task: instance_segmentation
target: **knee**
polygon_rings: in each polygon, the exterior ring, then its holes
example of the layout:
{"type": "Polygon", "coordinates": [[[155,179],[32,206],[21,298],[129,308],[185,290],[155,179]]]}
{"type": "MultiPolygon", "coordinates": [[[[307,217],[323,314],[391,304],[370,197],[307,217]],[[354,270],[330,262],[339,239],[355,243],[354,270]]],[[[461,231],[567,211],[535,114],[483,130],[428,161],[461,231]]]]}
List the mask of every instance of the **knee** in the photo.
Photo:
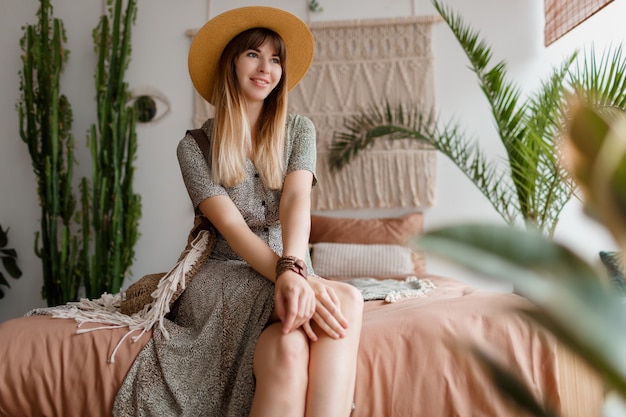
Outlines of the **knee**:
{"type": "Polygon", "coordinates": [[[280,329],[280,325],[274,325],[264,331],[257,344],[254,363],[256,372],[268,373],[274,373],[297,374],[307,369],[309,357],[309,344],[306,336],[302,331],[298,330],[292,332],[284,335],[280,329]]]}
{"type": "Polygon", "coordinates": [[[364,301],[362,293],[355,287],[351,285],[343,283],[341,283],[337,289],[338,295],[339,296],[344,314],[346,314],[360,317],[363,313],[364,301]]]}
{"type": "Polygon", "coordinates": [[[287,369],[299,368],[308,366],[309,350],[309,344],[306,336],[301,330],[296,330],[286,335],[281,333],[281,337],[278,338],[276,345],[276,354],[278,365],[287,369]]]}

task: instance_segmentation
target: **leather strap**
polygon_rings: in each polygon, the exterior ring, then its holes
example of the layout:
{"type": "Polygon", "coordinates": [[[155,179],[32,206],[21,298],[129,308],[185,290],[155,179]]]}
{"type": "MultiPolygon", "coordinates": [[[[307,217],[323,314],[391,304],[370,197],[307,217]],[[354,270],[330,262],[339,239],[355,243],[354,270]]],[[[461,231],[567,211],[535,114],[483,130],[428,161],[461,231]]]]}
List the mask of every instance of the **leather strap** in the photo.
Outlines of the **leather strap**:
{"type": "Polygon", "coordinates": [[[210,169],[211,165],[211,156],[210,141],[206,133],[203,129],[199,128],[197,129],[187,130],[186,134],[191,134],[197,143],[202,152],[205,157],[210,169]]]}

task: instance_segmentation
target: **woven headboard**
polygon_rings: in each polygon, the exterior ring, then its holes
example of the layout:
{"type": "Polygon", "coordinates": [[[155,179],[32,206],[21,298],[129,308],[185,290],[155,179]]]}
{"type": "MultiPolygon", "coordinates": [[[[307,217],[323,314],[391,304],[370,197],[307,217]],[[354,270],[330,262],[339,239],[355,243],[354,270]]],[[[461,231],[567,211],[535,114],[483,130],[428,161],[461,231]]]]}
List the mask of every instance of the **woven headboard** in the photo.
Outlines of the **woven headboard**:
{"type": "MultiPolygon", "coordinates": [[[[362,153],[347,167],[336,173],[329,169],[327,148],[335,131],[341,129],[345,117],[371,105],[386,101],[415,103],[428,110],[434,107],[434,90],[431,39],[431,28],[433,23],[440,21],[439,17],[421,16],[402,18],[310,23],[316,42],[316,55],[310,70],[300,84],[290,92],[289,101],[290,112],[309,116],[316,126],[318,155],[317,166],[318,185],[313,192],[313,210],[326,210],[372,208],[425,208],[433,205],[436,174],[436,153],[415,141],[379,141],[372,149],[362,153]]],[[[211,114],[210,106],[195,92],[194,124],[200,126],[211,114]]]]}

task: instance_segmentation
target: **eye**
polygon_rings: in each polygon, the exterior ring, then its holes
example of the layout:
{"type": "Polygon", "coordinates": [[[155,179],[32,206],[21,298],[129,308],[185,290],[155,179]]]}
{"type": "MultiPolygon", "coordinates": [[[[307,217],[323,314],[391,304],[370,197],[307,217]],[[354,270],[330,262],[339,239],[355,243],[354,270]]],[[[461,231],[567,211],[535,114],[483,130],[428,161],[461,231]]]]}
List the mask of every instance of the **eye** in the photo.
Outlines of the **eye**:
{"type": "Polygon", "coordinates": [[[272,62],[276,64],[280,64],[280,59],[278,58],[274,58],[273,57],[272,62]]]}
{"type": "Polygon", "coordinates": [[[138,123],[153,123],[162,118],[170,112],[171,106],[170,102],[164,94],[156,88],[148,86],[141,86],[135,88],[130,91],[130,98],[126,104],[135,107],[138,123]]]}
{"type": "Polygon", "coordinates": [[[248,58],[249,57],[255,58],[259,55],[256,52],[252,51],[251,51],[247,53],[248,58]]]}

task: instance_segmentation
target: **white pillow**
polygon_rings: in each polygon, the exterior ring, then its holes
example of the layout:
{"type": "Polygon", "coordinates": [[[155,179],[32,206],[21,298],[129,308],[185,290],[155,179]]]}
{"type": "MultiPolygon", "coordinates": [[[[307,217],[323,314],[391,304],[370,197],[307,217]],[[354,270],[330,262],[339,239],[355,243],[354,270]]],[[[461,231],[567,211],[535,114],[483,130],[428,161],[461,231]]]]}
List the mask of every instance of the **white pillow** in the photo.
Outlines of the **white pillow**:
{"type": "Polygon", "coordinates": [[[415,275],[414,265],[412,257],[412,250],[406,246],[383,244],[360,244],[319,242],[311,245],[311,261],[315,273],[323,277],[338,277],[345,278],[368,277],[404,277],[415,275]]]}

